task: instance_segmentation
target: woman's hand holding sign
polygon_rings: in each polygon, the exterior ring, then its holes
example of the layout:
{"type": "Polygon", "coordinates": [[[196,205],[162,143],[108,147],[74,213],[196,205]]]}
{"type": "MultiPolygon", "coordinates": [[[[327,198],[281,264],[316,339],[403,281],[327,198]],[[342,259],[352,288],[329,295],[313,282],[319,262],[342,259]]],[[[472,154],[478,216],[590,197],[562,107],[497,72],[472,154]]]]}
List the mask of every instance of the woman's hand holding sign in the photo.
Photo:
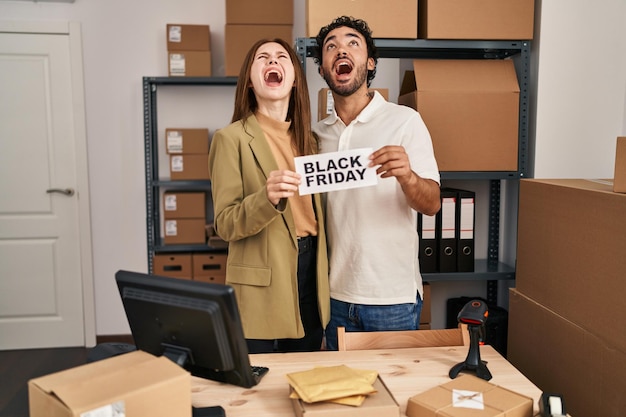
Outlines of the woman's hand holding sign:
{"type": "Polygon", "coordinates": [[[268,200],[275,206],[277,206],[282,198],[287,198],[293,196],[298,189],[300,182],[300,174],[293,171],[285,170],[277,170],[275,171],[271,171],[266,183],[266,192],[268,200]]]}

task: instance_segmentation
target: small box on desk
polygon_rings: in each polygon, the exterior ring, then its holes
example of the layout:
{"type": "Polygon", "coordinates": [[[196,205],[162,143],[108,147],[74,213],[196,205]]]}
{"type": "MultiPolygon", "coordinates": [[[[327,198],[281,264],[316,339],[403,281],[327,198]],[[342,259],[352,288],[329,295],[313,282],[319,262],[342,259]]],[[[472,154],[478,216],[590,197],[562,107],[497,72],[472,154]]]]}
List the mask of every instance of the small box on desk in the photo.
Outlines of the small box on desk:
{"type": "Polygon", "coordinates": [[[191,416],[191,378],[189,373],[166,357],[156,357],[142,351],[132,352],[33,379],[28,382],[30,417],[114,416],[139,417],[149,416],[154,417],[191,416]]]}
{"type": "Polygon", "coordinates": [[[406,412],[408,417],[457,417],[470,415],[474,417],[533,417],[533,399],[493,384],[475,376],[466,374],[459,376],[455,379],[414,396],[409,399],[406,412]]]}
{"type": "Polygon", "coordinates": [[[306,403],[300,399],[292,399],[292,402],[296,416],[301,417],[397,417],[400,415],[399,406],[393,396],[379,376],[373,385],[377,392],[368,396],[360,406],[356,407],[328,402],[306,403]]]}

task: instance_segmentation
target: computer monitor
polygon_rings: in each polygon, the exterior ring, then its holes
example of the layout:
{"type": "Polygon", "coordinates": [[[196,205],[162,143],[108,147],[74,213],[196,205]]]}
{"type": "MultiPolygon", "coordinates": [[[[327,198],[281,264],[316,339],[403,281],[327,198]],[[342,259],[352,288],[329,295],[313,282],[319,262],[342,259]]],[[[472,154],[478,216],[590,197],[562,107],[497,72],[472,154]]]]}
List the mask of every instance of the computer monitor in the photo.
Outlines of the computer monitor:
{"type": "Polygon", "coordinates": [[[253,387],[258,381],[259,377],[254,375],[249,360],[247,347],[241,324],[239,312],[233,288],[225,285],[151,275],[121,270],[114,274],[137,349],[159,356],[166,356],[187,370],[193,375],[244,387],[253,387]]]}

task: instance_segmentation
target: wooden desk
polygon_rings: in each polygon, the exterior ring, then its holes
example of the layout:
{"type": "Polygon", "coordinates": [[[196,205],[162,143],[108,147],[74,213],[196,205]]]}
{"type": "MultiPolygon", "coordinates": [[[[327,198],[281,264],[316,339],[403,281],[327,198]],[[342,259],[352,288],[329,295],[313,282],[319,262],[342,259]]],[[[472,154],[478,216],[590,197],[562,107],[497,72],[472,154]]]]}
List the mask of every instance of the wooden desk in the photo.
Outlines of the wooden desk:
{"type": "MultiPolygon", "coordinates": [[[[260,354],[251,354],[250,359],[252,364],[266,366],[271,369],[256,387],[248,389],[193,377],[192,382],[192,402],[194,406],[222,405],[228,417],[257,417],[261,416],[294,417],[294,412],[290,399],[288,398],[289,386],[285,375],[292,372],[308,370],[316,366],[331,366],[343,364],[355,368],[377,370],[379,374],[400,405],[401,415],[404,415],[409,397],[448,381],[448,372],[452,366],[465,360],[468,350],[466,346],[453,347],[421,348],[357,351],[325,351],[308,353],[260,354]]],[[[486,345],[480,348],[482,360],[487,361],[487,366],[493,376],[490,382],[520,393],[534,399],[534,415],[538,413],[538,400],[542,392],[512,365],[490,346],[486,345]]]]}

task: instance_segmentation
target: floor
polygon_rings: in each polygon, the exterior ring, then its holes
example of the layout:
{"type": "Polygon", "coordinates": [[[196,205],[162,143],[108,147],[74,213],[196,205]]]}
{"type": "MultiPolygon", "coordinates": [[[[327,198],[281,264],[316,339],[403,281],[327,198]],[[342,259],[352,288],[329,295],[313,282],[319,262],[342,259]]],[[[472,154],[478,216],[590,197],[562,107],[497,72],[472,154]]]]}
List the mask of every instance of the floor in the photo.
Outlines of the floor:
{"type": "Polygon", "coordinates": [[[83,347],[67,348],[37,349],[0,351],[0,417],[29,417],[28,392],[28,381],[33,378],[77,366],[86,363],[88,349],[83,347]]]}

